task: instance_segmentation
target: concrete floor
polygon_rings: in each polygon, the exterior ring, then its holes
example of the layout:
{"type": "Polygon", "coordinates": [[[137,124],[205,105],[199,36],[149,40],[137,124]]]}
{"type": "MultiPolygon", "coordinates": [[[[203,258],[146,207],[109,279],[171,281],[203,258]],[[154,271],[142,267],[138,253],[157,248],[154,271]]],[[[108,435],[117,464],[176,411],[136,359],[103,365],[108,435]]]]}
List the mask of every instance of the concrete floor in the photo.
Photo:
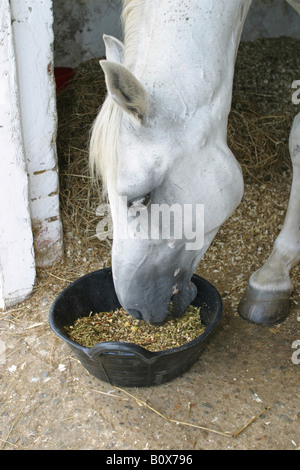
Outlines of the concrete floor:
{"type": "Polygon", "coordinates": [[[1,314],[1,345],[6,347],[1,357],[1,385],[0,446],[4,449],[70,449],[133,450],[268,449],[272,450],[295,449],[300,448],[299,365],[293,363],[292,354],[298,351],[292,349],[293,342],[299,338],[299,309],[294,303],[287,321],[271,329],[249,324],[232,312],[226,299],[224,316],[218,329],[198,361],[187,373],[171,382],[156,387],[119,390],[89,375],[63,342],[47,326],[48,311],[51,303],[46,294],[41,300],[39,307],[35,306],[35,317],[27,315],[23,305],[22,322],[17,321],[17,312],[1,314]],[[235,433],[264,408],[271,406],[266,411],[236,438],[224,436],[213,431],[235,433]],[[211,429],[208,431],[168,421],[136,400],[141,400],[166,417],[211,429]]]}

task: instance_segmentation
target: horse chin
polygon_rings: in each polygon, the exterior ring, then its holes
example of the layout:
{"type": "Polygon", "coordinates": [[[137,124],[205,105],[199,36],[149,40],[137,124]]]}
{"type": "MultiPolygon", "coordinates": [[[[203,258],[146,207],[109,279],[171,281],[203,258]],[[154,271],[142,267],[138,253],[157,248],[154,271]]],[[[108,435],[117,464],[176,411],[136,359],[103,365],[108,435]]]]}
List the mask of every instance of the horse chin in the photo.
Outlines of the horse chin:
{"type": "Polygon", "coordinates": [[[162,303],[151,303],[151,309],[148,307],[138,310],[130,308],[126,309],[129,314],[136,319],[143,320],[152,325],[157,326],[162,325],[167,319],[170,314],[174,317],[178,317],[182,316],[187,308],[190,304],[195,298],[197,294],[197,290],[195,285],[191,282],[190,282],[182,288],[175,294],[172,295],[170,301],[162,303]]]}
{"type": "MultiPolygon", "coordinates": [[[[139,320],[143,320],[151,325],[155,326],[159,326],[165,323],[165,321],[168,315],[168,306],[164,306],[159,313],[159,315],[154,317],[150,314],[152,313],[148,311],[149,310],[141,312],[137,310],[132,309],[128,309],[127,312],[134,318],[139,320]]],[[[157,312],[154,313],[157,314],[157,312]]]]}

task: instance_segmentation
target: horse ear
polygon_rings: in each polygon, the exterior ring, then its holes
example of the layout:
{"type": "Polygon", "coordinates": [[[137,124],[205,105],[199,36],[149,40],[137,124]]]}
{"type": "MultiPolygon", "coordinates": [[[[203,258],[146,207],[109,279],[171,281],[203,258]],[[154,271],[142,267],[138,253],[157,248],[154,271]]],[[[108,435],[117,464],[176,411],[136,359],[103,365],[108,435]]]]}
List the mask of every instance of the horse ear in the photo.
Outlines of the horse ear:
{"type": "Polygon", "coordinates": [[[105,74],[107,88],[113,99],[117,104],[140,123],[144,120],[148,113],[148,99],[147,92],[141,84],[129,70],[123,66],[119,64],[105,60],[101,60],[100,64],[105,74]]]}
{"type": "Polygon", "coordinates": [[[106,58],[107,60],[115,62],[121,64],[124,62],[124,47],[123,43],[114,37],[112,36],[107,35],[103,35],[103,38],[105,46],[106,54],[106,58]]]}

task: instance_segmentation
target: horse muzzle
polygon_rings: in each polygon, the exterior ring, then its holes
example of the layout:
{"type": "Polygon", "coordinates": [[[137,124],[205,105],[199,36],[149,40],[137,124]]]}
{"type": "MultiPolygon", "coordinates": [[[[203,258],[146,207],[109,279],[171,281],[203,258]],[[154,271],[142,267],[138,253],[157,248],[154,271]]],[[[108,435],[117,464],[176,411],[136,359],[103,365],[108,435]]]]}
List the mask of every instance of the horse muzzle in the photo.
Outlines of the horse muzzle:
{"type": "Polygon", "coordinates": [[[143,320],[150,324],[157,325],[164,323],[170,312],[171,301],[172,303],[172,315],[177,317],[182,315],[186,309],[196,296],[197,292],[196,286],[188,279],[184,282],[172,283],[165,279],[159,279],[157,274],[151,278],[148,273],[147,279],[143,279],[137,272],[136,276],[123,278],[118,276],[114,277],[115,289],[120,303],[127,312],[132,316],[137,319],[143,320]]]}

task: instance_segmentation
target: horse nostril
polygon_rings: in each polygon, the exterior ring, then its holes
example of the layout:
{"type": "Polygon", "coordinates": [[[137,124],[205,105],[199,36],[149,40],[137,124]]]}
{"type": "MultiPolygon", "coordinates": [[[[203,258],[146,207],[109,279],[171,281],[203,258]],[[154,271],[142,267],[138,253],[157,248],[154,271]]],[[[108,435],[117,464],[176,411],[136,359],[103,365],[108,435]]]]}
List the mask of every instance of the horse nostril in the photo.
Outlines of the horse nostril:
{"type": "Polygon", "coordinates": [[[136,310],[130,309],[126,311],[134,318],[138,320],[142,320],[142,316],[141,312],[140,312],[136,310]]]}

